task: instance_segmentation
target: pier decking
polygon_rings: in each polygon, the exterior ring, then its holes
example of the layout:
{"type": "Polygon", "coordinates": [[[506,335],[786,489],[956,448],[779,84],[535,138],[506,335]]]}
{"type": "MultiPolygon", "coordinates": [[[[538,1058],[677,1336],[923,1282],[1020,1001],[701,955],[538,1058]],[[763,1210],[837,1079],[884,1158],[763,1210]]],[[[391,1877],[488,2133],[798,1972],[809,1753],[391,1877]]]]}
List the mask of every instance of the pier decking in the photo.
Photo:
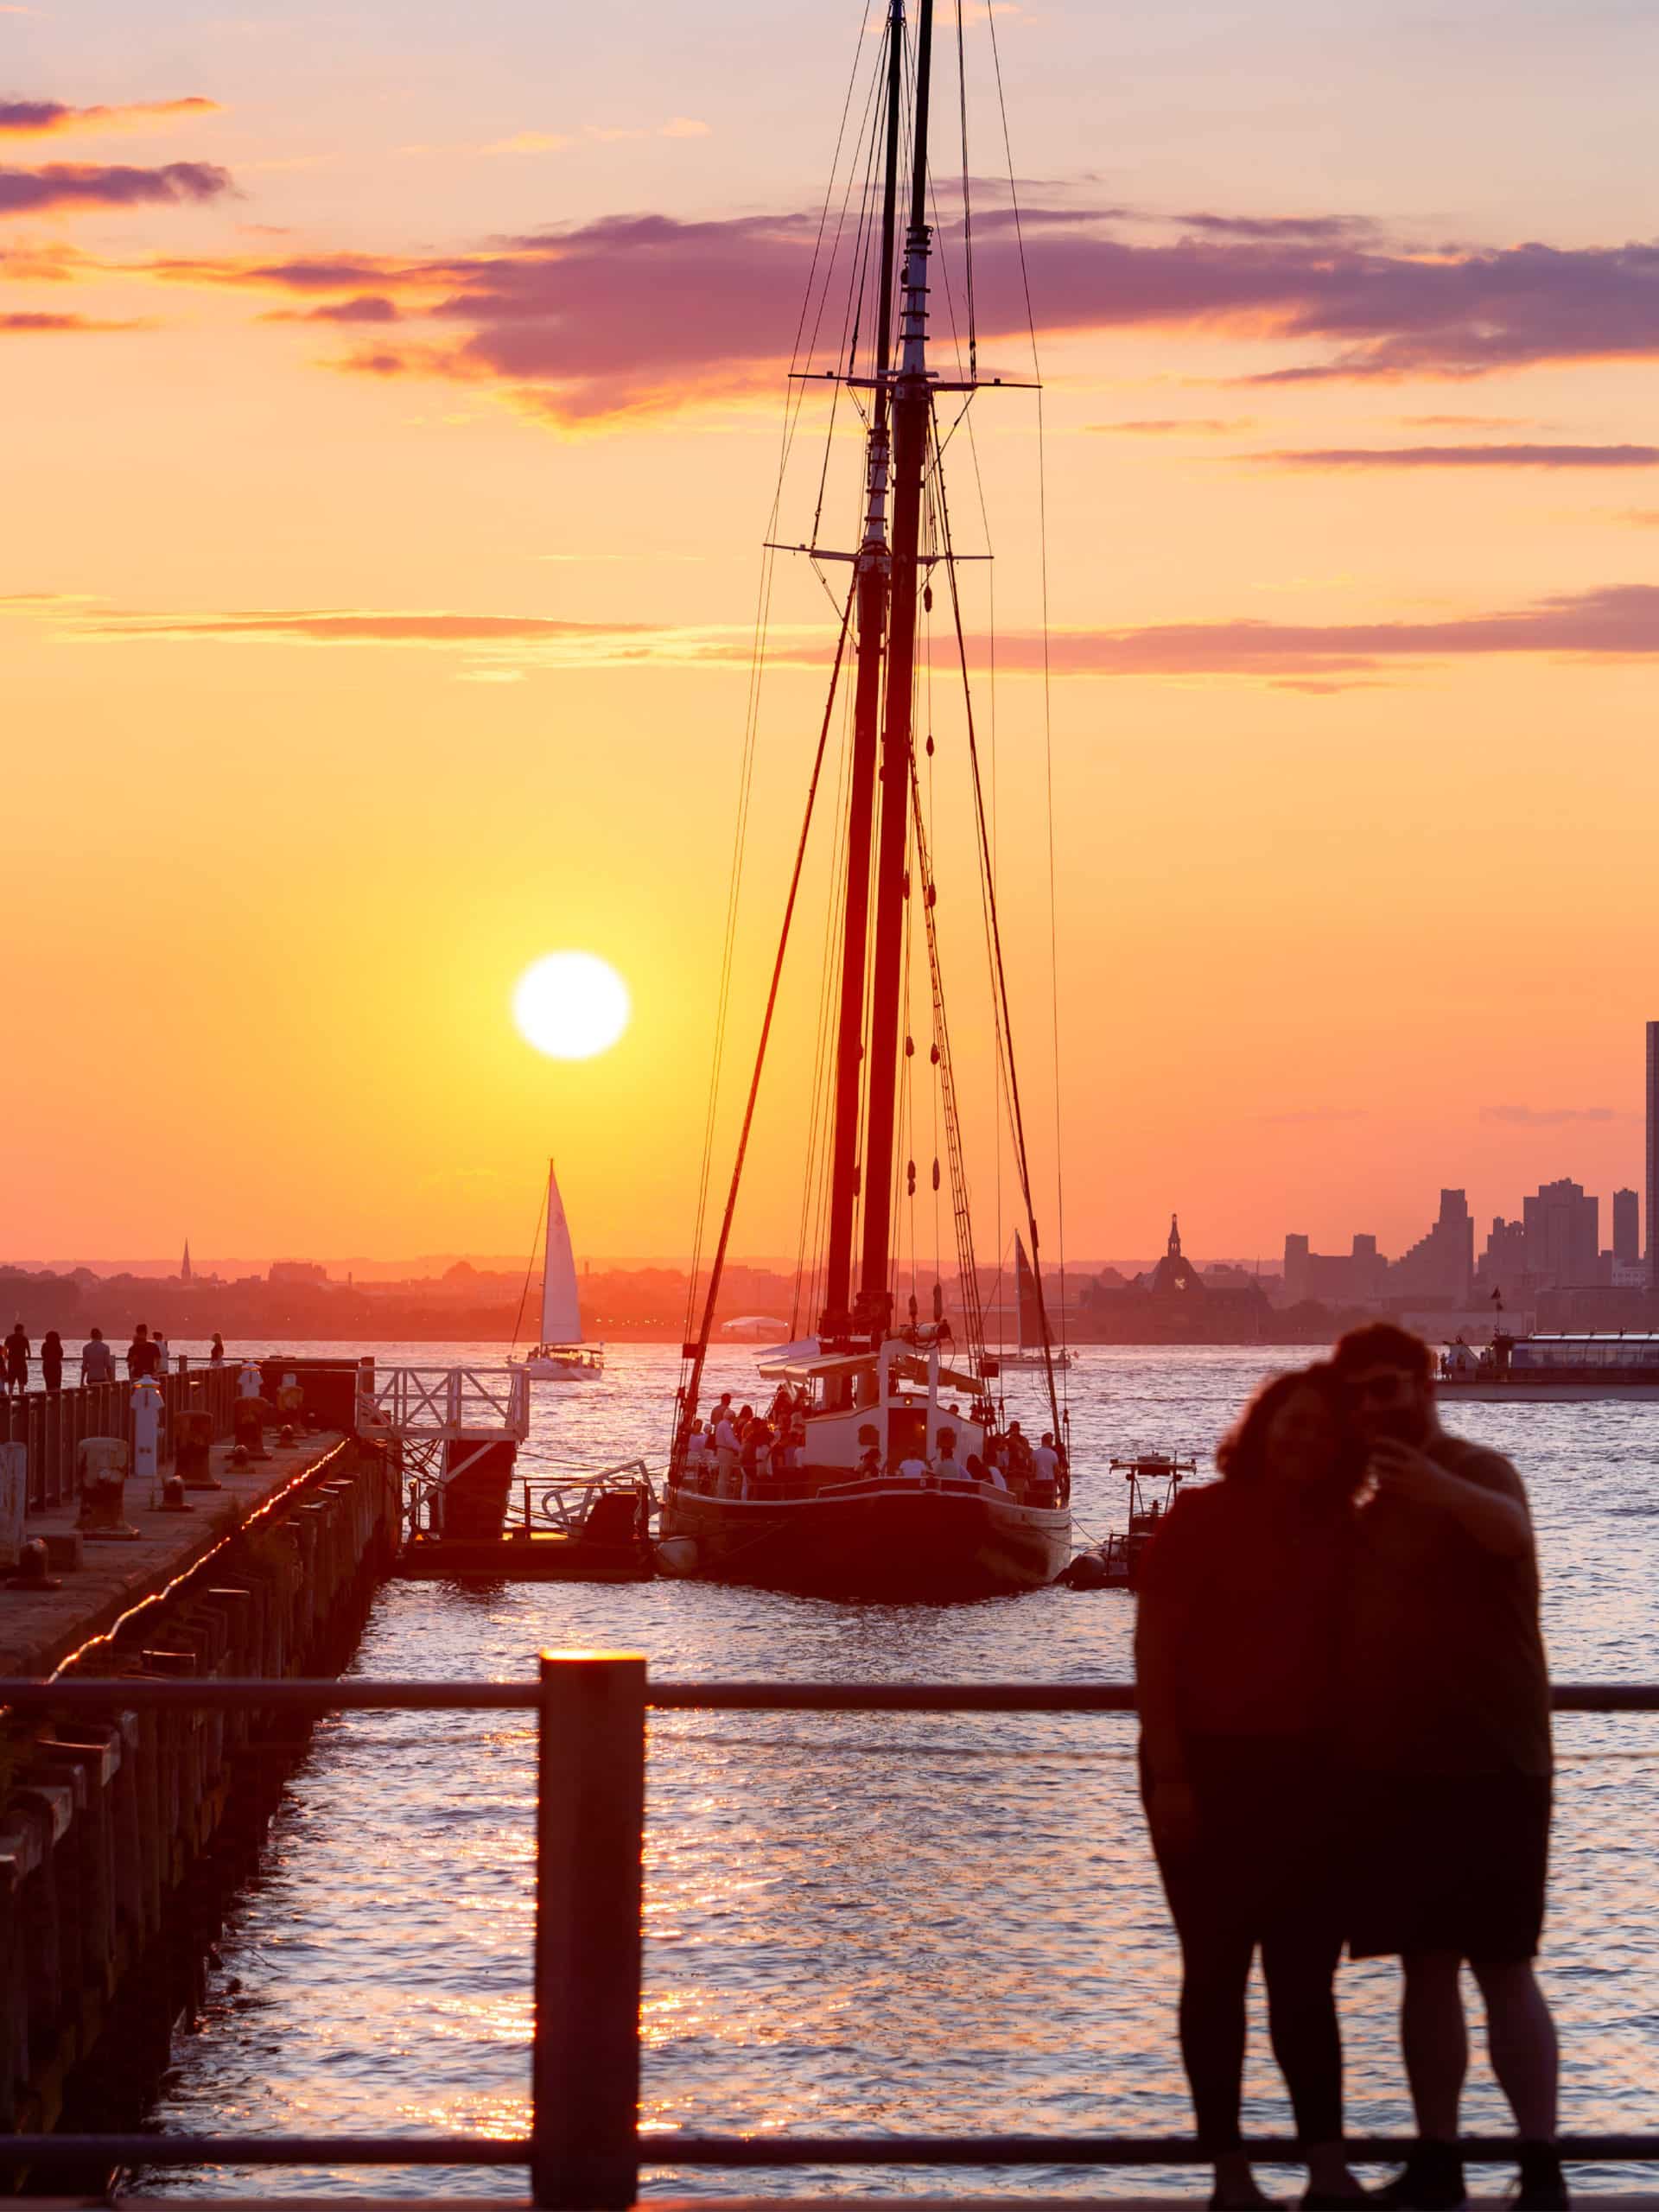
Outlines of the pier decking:
{"type": "Polygon", "coordinates": [[[45,1539],[55,1557],[79,1548],[79,1565],[52,1568],[60,1587],[38,1592],[0,1587],[0,1674],[18,1677],[50,1675],[92,1642],[105,1637],[143,1605],[155,1604],[247,1521],[269,1512],[342,1446],[341,1435],[330,1432],[288,1444],[270,1443],[269,1459],[236,1467],[228,1444],[213,1447],[210,1466],[222,1490],[190,1491],[184,1512],[150,1505],[129,1477],[124,1509],[125,1519],[140,1532],[136,1541],[86,1541],[77,1534],[77,1503],[72,1497],[27,1516],[25,1535],[45,1539]]]}

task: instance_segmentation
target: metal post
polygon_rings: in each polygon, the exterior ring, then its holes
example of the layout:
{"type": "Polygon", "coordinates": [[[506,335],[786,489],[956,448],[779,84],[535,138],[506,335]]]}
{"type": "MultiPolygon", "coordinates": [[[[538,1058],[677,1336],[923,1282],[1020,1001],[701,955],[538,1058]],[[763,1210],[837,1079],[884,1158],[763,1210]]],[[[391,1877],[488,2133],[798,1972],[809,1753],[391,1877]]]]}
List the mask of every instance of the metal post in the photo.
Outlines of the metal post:
{"type": "Polygon", "coordinates": [[[638,1654],[543,1653],[540,1671],[531,2195],[539,2208],[630,2208],[637,2198],[641,1917],[646,1662],[638,1654]]]}

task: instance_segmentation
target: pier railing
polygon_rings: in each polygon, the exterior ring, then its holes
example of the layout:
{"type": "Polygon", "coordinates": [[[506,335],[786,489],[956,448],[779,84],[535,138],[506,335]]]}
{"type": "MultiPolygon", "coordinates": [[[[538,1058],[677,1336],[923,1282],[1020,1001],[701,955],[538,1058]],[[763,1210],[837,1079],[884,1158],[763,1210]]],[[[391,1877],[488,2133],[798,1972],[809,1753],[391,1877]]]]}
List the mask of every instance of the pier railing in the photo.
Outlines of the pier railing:
{"type": "MultiPolygon", "coordinates": [[[[1135,1693],[1130,1684],[880,1684],[649,1681],[645,1658],[621,1653],[544,1653],[537,1681],[527,1683],[111,1679],[38,1682],[0,1680],[0,1708],[114,1714],[142,1708],[246,1710],[310,1717],[346,1710],[528,1711],[538,1715],[531,2124],[525,2136],[384,2135],[15,2134],[3,2139],[4,2166],[48,2175],[97,2167],[528,2167],[533,2203],[566,2212],[608,2212],[636,2203],[640,2170],[688,2167],[759,2170],[809,2166],[973,2168],[1128,2168],[1203,2164],[1207,2156],[1193,2138],[1096,2134],[744,2134],[639,2128],[643,1859],[647,1710],[1100,1713],[1132,1712],[1135,1693]]],[[[1557,1712],[1659,1713],[1659,1684],[1565,1684],[1552,1692],[1557,1712]]],[[[1659,2133],[1565,2135],[1560,2152],[1569,2164],[1659,2163],[1659,2133]]],[[[1462,2138],[1463,2156],[1474,2164],[1515,2164],[1520,2146],[1512,2137],[1462,2138]]],[[[1411,2138],[1349,2137],[1346,2150],[1357,2162],[1403,2158],[1411,2138]]],[[[1294,2138],[1253,2139],[1247,2150],[1260,2163],[1296,2162],[1304,2149],[1294,2138]]]]}
{"type": "MultiPolygon", "coordinates": [[[[111,1437],[126,1440],[131,1465],[134,1449],[133,1386],[124,1381],[32,1392],[0,1405],[0,1440],[26,1445],[29,1512],[41,1512],[73,1502],[76,1495],[76,1451],[83,1439],[111,1437]]],[[[163,1458],[171,1457],[180,1414],[203,1410],[212,1414],[215,1440],[231,1433],[238,1372],[233,1365],[201,1365],[155,1377],[162,1395],[161,1449],[163,1458]]]]}

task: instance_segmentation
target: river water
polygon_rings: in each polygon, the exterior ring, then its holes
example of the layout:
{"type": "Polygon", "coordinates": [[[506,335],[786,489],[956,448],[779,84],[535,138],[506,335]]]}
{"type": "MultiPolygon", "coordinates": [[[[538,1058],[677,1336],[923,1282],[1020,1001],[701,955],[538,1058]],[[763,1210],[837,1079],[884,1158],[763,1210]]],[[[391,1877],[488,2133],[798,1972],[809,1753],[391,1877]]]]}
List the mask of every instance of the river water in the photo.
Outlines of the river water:
{"type": "MultiPolygon", "coordinates": [[[[667,1714],[651,1726],[646,1876],[644,2126],[715,2130],[1191,2132],[1173,2035],[1177,1961],[1135,1796],[1130,1717],[667,1714]]],[[[169,2130],[519,2133],[528,2125],[533,1732],[531,1715],[340,1715],[321,1726],[272,1829],[262,1871],[233,1912],[200,2024],[179,2038],[155,2120],[169,2130]]],[[[529,1678],[542,1646],[639,1649],[664,1677],[1109,1681],[1130,1676],[1131,1598],[1057,1590],[950,1608],[854,1607],[751,1591],[661,1581],[629,1586],[391,1583],[381,1592],[354,1666],[364,1676],[529,1678]]],[[[1659,1810],[1659,1719],[1565,1717],[1545,1981],[1564,2033],[1564,2128],[1611,2132],[1659,2125],[1659,1933],[1651,1903],[1659,1810]]],[[[1538,1526],[1553,1674],[1559,1681],[1659,1678],[1659,1421],[1646,1405],[1457,1408],[1453,1426],[1513,1454],[1529,1483],[1538,1526]]],[[[1091,1535],[1122,1520],[1105,1459],[1144,1446],[1207,1453],[1257,1379],[1298,1352],[1088,1349],[1071,1378],[1077,1520],[1091,1535]]],[[[660,1466],[677,1363],[671,1347],[615,1349],[601,1384],[537,1387],[530,1465],[558,1469],[644,1455],[660,1466]]],[[[1343,1971],[1352,2130],[1409,2131],[1393,2029],[1395,1971],[1380,1961],[1343,1971]]],[[[151,2174],[145,2186],[189,2194],[522,2194],[523,2171],[151,2174]]],[[[650,2192],[970,2191],[983,2174],[781,2171],[772,2176],[649,2171],[650,2192]]],[[[1045,2194],[1193,2190],[1191,2176],[1031,2171],[1015,2185],[1045,2194]]],[[[1247,2126],[1288,2133],[1289,2117],[1254,2001],[1247,2126]]],[[[1478,2049],[1465,2125],[1507,2133],[1508,2119],[1478,2049]]],[[[480,1346],[378,1347],[385,1364],[499,1358],[480,1346]]],[[[715,1354],[711,1389],[749,1386],[748,1355],[715,1354]]],[[[1630,2171],[1580,2174],[1580,2190],[1635,2185],[1630,2171]]]]}

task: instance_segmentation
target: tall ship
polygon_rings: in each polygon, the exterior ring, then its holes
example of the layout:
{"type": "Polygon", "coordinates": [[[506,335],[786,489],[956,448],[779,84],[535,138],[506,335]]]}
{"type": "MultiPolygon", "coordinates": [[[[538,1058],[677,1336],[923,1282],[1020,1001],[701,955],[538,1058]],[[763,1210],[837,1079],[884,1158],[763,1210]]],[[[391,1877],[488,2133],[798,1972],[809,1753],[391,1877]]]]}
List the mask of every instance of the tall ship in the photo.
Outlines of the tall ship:
{"type": "MultiPolygon", "coordinates": [[[[978,874],[958,904],[983,952],[998,1103],[1031,1255],[1039,1249],[997,898],[990,798],[982,771],[962,594],[966,555],[955,547],[943,461],[978,391],[1013,379],[979,373],[963,38],[939,102],[962,115],[961,170],[929,165],[936,69],[933,0],[888,0],[880,47],[862,39],[842,135],[791,375],[791,435],[813,385],[829,387],[830,427],[810,541],[767,549],[810,559],[835,608],[828,692],[727,1200],[698,1306],[701,1217],[658,1550],[683,1573],[849,1599],[952,1599],[1038,1588],[1056,1580],[1072,1550],[1066,1417],[1038,1264],[1029,1268],[1033,1354],[1047,1394],[1045,1433],[1027,1438],[1001,1405],[981,1305],[963,1116],[946,1016],[933,854],[935,751],[963,772],[946,818],[965,826],[978,874]],[[760,1356],[753,1389],[723,1392],[706,1368],[729,1243],[820,795],[828,785],[829,915],[822,959],[805,963],[820,992],[811,1109],[798,1126],[804,1292],[788,1341],[760,1356]],[[850,546],[820,540],[838,413],[861,426],[850,546]],[[953,329],[953,359],[943,372],[930,359],[930,327],[953,329]],[[943,1255],[948,1237],[956,1281],[947,1305],[943,1255]],[[953,219],[936,239],[935,194],[953,219]],[[833,359],[813,352],[822,328],[833,359]]],[[[720,1027],[724,1027],[739,868],[734,864],[720,1027]]]]}
{"type": "Polygon", "coordinates": [[[550,1159],[543,1203],[544,1234],[542,1243],[543,1278],[539,1341],[522,1363],[531,1381],[572,1382],[599,1379],[604,1370],[603,1345],[585,1343],[573,1248],[553,1161],[550,1159]]]}

